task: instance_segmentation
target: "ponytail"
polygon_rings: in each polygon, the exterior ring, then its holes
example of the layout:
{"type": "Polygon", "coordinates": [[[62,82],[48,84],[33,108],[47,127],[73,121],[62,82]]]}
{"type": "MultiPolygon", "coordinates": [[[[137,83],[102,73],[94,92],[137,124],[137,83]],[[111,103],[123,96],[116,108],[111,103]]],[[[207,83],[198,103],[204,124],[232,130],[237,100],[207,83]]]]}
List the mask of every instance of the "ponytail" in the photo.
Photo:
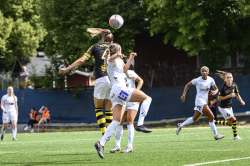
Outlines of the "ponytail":
{"type": "Polygon", "coordinates": [[[113,55],[119,50],[121,50],[121,46],[120,45],[116,43],[111,43],[113,44],[109,45],[108,49],[106,51],[104,63],[105,67],[104,72],[106,71],[107,63],[108,56],[109,57],[113,55]]]}
{"type": "Polygon", "coordinates": [[[110,30],[108,29],[94,28],[87,28],[87,30],[91,35],[93,37],[99,34],[104,34],[103,37],[104,42],[108,42],[111,43],[113,41],[114,37],[110,30]]]}
{"type": "Polygon", "coordinates": [[[231,75],[233,74],[223,71],[221,71],[217,70],[217,74],[220,78],[224,80],[226,76],[226,75],[231,74],[231,75]]]}
{"type": "Polygon", "coordinates": [[[107,71],[106,67],[107,69],[107,60],[109,56],[110,58],[110,52],[109,47],[106,51],[104,62],[104,67],[105,65],[104,70],[103,72],[107,71]]]}

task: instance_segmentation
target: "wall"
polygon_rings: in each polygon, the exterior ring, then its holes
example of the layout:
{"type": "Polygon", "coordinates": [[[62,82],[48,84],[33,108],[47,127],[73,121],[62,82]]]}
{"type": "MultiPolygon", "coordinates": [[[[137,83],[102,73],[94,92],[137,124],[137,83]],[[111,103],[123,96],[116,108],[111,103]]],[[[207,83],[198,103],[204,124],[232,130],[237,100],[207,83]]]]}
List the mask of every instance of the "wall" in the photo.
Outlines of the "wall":
{"type": "MultiPolygon", "coordinates": [[[[77,98],[72,96],[74,92],[69,92],[62,90],[31,90],[22,89],[13,91],[18,98],[19,113],[18,122],[21,123],[27,123],[29,119],[30,108],[33,107],[38,111],[42,105],[46,105],[51,112],[51,123],[85,123],[89,122],[92,123],[96,123],[96,119],[95,115],[93,97],[93,89],[89,89],[80,91],[77,98]]],[[[181,103],[180,98],[182,94],[185,84],[181,86],[165,87],[151,88],[153,89],[148,88],[142,89],[145,93],[152,97],[153,100],[148,114],[145,120],[157,120],[175,118],[186,117],[193,116],[194,112],[193,110],[196,92],[195,86],[191,86],[186,96],[186,101],[183,103],[181,103]]],[[[234,77],[234,82],[238,85],[241,96],[246,103],[243,107],[235,97],[233,100],[233,108],[234,112],[250,111],[250,75],[243,76],[234,77]]],[[[222,86],[224,80],[216,78],[215,80],[218,87],[222,86]]],[[[6,95],[6,90],[0,91],[0,96],[6,95]]],[[[0,123],[2,123],[2,119],[0,115],[0,123]]]]}

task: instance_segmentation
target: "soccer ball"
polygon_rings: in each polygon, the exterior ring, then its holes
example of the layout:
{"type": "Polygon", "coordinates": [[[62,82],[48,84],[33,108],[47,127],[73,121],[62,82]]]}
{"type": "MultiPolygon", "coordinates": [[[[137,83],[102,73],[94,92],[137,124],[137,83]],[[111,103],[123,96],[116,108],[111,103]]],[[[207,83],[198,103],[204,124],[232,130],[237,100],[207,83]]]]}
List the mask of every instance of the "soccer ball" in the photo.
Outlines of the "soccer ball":
{"type": "Polygon", "coordinates": [[[116,15],[112,15],[109,20],[109,23],[111,27],[115,29],[119,29],[123,24],[124,22],[123,18],[119,15],[115,14],[116,15]]]}

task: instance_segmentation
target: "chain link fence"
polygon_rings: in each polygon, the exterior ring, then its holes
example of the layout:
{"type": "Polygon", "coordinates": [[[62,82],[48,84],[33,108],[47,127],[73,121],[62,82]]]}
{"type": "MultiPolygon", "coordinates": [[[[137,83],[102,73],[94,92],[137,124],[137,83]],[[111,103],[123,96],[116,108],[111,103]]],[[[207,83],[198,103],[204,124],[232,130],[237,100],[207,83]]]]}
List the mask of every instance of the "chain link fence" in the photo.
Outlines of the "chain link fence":
{"type": "Polygon", "coordinates": [[[8,86],[12,86],[14,89],[18,89],[26,87],[25,86],[25,77],[21,77],[20,74],[20,73],[5,72],[1,72],[0,75],[0,87],[3,91],[3,89],[7,89],[8,86]]]}

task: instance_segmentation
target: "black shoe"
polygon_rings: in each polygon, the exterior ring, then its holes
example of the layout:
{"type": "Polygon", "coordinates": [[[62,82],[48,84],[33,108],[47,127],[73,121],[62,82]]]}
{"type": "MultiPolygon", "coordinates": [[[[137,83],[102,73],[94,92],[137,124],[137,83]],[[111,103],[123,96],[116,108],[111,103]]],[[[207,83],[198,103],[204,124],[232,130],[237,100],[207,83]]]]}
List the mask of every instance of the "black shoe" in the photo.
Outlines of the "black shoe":
{"type": "Polygon", "coordinates": [[[136,126],[135,129],[136,131],[140,132],[140,131],[145,133],[149,133],[153,131],[148,129],[143,125],[139,126],[136,126]]]}
{"type": "Polygon", "coordinates": [[[4,135],[1,135],[1,141],[5,140],[4,139],[4,135]]]}
{"type": "Polygon", "coordinates": [[[102,147],[99,141],[96,143],[94,144],[96,145],[94,145],[97,151],[98,155],[102,158],[104,158],[103,153],[103,148],[104,150],[103,145],[102,147]]]}

